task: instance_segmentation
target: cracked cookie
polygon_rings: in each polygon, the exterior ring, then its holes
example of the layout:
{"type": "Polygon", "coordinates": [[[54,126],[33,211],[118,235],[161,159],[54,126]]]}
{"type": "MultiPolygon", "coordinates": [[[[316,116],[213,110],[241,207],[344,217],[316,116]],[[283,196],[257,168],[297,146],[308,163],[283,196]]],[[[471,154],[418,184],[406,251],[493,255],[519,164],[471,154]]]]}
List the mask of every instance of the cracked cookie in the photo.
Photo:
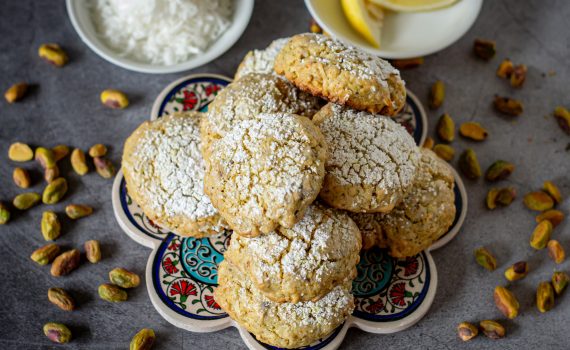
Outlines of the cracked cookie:
{"type": "Polygon", "coordinates": [[[282,38],[273,41],[266,49],[249,51],[238,67],[234,77],[235,80],[239,79],[247,74],[254,73],[259,73],[270,74],[274,73],[274,64],[275,58],[281,49],[290,38],[282,38]]]}
{"type": "Polygon", "coordinates": [[[329,157],[325,165],[326,174],[319,197],[333,207],[354,212],[388,212],[402,200],[413,184],[419,160],[419,151],[414,141],[405,128],[389,118],[343,107],[335,104],[329,103],[314,116],[313,121],[320,129],[329,148],[329,157]]]}
{"type": "Polygon", "coordinates": [[[406,94],[405,83],[401,78],[399,72],[386,61],[324,35],[306,33],[293,36],[281,50],[275,59],[274,69],[277,74],[283,75],[296,86],[302,90],[323,98],[331,102],[349,106],[356,109],[392,116],[396,115],[405,105],[406,94]]]}
{"type": "Polygon", "coordinates": [[[224,137],[214,144],[206,167],[205,182],[205,192],[233,230],[239,234],[251,237],[272,231],[279,225],[289,229],[302,218],[307,207],[312,203],[319,193],[324,176],[324,166],[327,155],[326,145],[318,128],[307,118],[292,114],[266,114],[262,113],[254,120],[246,120],[237,124],[224,137]]]}
{"type": "Polygon", "coordinates": [[[422,149],[418,175],[413,187],[401,203],[388,214],[350,214],[360,228],[363,240],[365,250],[375,245],[389,249],[390,255],[398,258],[412,256],[426,249],[447,232],[449,228],[453,223],[456,213],[454,189],[454,177],[448,165],[428,149],[422,149]]]}
{"type": "Polygon", "coordinates": [[[209,110],[201,125],[201,133],[203,145],[202,150],[207,161],[211,144],[233,129],[235,125],[241,121],[255,119],[261,113],[288,113],[300,115],[311,118],[321,107],[319,99],[297,89],[282,77],[272,74],[259,74],[255,73],[246,75],[240,79],[235,81],[222,90],[209,106],[209,110]]]}
{"type": "Polygon", "coordinates": [[[262,342],[280,348],[296,348],[308,345],[326,336],[342,325],[352,312],[354,308],[354,299],[351,293],[351,282],[336,287],[322,298],[315,302],[311,301],[295,303],[277,303],[270,300],[257,290],[246,275],[228,261],[223,261],[218,268],[218,286],[215,291],[215,299],[230,316],[262,342]]]}
{"type": "Polygon", "coordinates": [[[126,141],[124,146],[122,167],[129,194],[152,221],[180,235],[198,237],[220,233],[227,227],[224,221],[203,191],[204,163],[200,150],[199,124],[202,113],[188,112],[163,117],[154,121],[148,121],[139,126],[126,141]]]}
{"type": "Polygon", "coordinates": [[[316,301],[328,293],[337,285],[348,283],[356,277],[356,267],[361,247],[361,238],[358,228],[345,212],[323,206],[319,204],[309,206],[303,218],[291,228],[278,227],[273,231],[262,236],[250,238],[234,235],[224,257],[248,276],[257,289],[269,299],[276,302],[291,302],[316,301]]]}

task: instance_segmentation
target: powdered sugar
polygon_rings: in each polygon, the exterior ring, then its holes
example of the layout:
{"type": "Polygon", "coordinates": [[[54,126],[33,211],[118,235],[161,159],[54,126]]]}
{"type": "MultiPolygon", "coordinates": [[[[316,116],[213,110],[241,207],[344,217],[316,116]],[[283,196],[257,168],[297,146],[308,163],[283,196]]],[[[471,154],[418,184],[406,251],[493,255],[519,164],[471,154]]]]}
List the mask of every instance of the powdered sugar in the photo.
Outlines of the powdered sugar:
{"type": "Polygon", "coordinates": [[[247,74],[254,73],[274,74],[273,70],[275,58],[281,49],[290,38],[282,38],[273,41],[265,50],[254,50],[249,52],[244,59],[238,68],[238,70],[235,75],[236,80],[247,74]]]}
{"type": "Polygon", "coordinates": [[[246,120],[236,124],[232,130],[216,143],[209,160],[206,177],[207,191],[215,205],[234,230],[246,234],[255,231],[255,226],[260,225],[262,232],[270,232],[278,223],[290,228],[298,219],[295,215],[302,215],[306,207],[316,196],[320,188],[324,174],[324,160],[327,151],[322,141],[322,136],[316,127],[307,119],[296,115],[279,113],[269,114],[262,114],[257,115],[256,120],[246,120]]]}
{"type": "Polygon", "coordinates": [[[328,172],[342,184],[353,185],[375,185],[381,189],[404,188],[411,185],[416,175],[416,166],[418,162],[418,151],[413,139],[403,127],[388,117],[374,115],[367,112],[361,112],[331,104],[325,108],[330,108],[330,116],[324,117],[322,121],[318,124],[331,151],[326,167],[328,172]]]}
{"type": "Polygon", "coordinates": [[[145,131],[138,143],[133,155],[134,160],[123,164],[132,174],[138,174],[136,185],[139,191],[143,191],[150,207],[166,216],[183,215],[193,220],[212,216],[217,213],[203,190],[204,164],[200,151],[198,121],[197,116],[179,117],[166,116],[155,121],[153,126],[145,131]]]}
{"type": "Polygon", "coordinates": [[[383,87],[388,88],[387,80],[390,75],[399,75],[399,71],[393,67],[390,63],[378,57],[369,54],[361,50],[337,40],[324,35],[314,34],[302,34],[310,37],[312,42],[326,46],[328,55],[310,56],[306,59],[312,60],[329,65],[334,65],[341,70],[350,72],[352,75],[365,80],[375,80],[383,87]]]}

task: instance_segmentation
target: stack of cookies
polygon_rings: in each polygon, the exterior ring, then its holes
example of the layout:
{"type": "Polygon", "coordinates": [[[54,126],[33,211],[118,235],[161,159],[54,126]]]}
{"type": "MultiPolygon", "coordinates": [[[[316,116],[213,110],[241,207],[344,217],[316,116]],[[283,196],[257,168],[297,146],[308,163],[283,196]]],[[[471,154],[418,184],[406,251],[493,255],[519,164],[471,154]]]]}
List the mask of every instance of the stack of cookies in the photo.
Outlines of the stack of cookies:
{"type": "Polygon", "coordinates": [[[277,40],[266,49],[249,52],[239,67],[235,81],[219,93],[204,116],[198,113],[175,114],[141,125],[125,143],[123,169],[129,192],[150,219],[180,235],[198,237],[219,233],[229,228],[233,233],[224,261],[218,267],[218,286],[215,292],[216,300],[230,316],[262,342],[278,347],[293,348],[308,345],[328,335],[348,318],[355,306],[351,290],[361,248],[384,247],[395,257],[412,256],[424,250],[448,230],[455,215],[452,174],[447,165],[428,150],[420,150],[406,130],[392,119],[405,106],[406,90],[398,71],[385,61],[321,35],[303,34],[277,40]]]}

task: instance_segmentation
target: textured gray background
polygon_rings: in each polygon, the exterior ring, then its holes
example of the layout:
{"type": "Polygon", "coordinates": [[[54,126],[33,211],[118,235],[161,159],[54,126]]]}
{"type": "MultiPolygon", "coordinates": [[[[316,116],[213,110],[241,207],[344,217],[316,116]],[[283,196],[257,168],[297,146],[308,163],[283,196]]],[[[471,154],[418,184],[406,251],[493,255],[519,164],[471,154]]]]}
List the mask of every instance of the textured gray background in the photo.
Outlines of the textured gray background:
{"type": "MultiPolygon", "coordinates": [[[[449,112],[457,122],[472,120],[481,122],[489,129],[490,137],[484,143],[476,144],[460,139],[453,143],[457,150],[474,147],[484,168],[498,158],[514,162],[518,169],[504,185],[515,185],[521,194],[539,188],[544,180],[552,179],[561,186],[563,194],[570,195],[568,136],[557,127],[550,113],[558,103],[570,107],[568,84],[570,76],[570,4],[566,1],[505,1],[486,1],[480,17],[465,37],[448,49],[427,58],[423,67],[402,72],[408,85],[425,103],[428,88],[435,79],[443,79],[448,85],[448,97],[440,111],[429,113],[431,128],[442,111],[449,112]],[[493,76],[497,65],[504,56],[529,67],[528,79],[523,89],[514,91],[503,81],[493,76]],[[515,96],[525,101],[525,113],[517,118],[504,118],[493,111],[490,103],[495,93],[515,96]],[[472,42],[476,36],[497,40],[498,55],[491,63],[484,63],[471,57],[472,42]]],[[[115,221],[110,201],[111,181],[103,179],[93,172],[81,179],[66,168],[62,170],[70,183],[70,193],[65,200],[94,205],[96,212],[92,217],[72,223],[65,222],[63,235],[58,242],[66,247],[76,247],[92,237],[103,242],[104,259],[97,265],[84,264],[68,277],[57,279],[49,276],[49,268],[36,266],[29,258],[30,253],[44,243],[39,228],[43,206],[15,215],[11,223],[0,228],[0,349],[33,349],[53,347],[40,331],[46,321],[59,321],[68,324],[74,333],[74,341],[66,346],[74,349],[124,349],[138,329],[151,326],[158,334],[156,349],[180,348],[191,349],[240,349],[245,347],[236,330],[230,329],[211,334],[195,334],[172,327],[153,309],[144,286],[132,291],[128,302],[114,305],[98,299],[96,289],[111,268],[121,265],[142,274],[149,251],[126,237],[115,221]],[[77,297],[80,308],[70,314],[59,310],[47,302],[46,290],[53,285],[69,288],[77,297]]],[[[111,158],[118,166],[124,140],[137,125],[148,118],[153,99],[168,83],[182,75],[148,75],[130,72],[114,66],[98,57],[81,42],[69,22],[63,1],[3,0],[0,6],[0,91],[21,80],[37,85],[23,103],[11,105],[0,99],[0,199],[9,202],[20,191],[10,182],[14,164],[7,160],[7,149],[14,140],[49,146],[63,143],[85,149],[96,142],[111,145],[111,158]],[[37,47],[44,42],[59,42],[67,51],[72,61],[62,69],[52,67],[37,59],[37,47]],[[99,92],[111,86],[126,91],[133,104],[124,111],[109,110],[99,103],[99,92]]],[[[511,207],[490,212],[484,209],[483,200],[489,185],[481,181],[467,183],[470,204],[468,216],[461,233],[451,244],[434,253],[439,275],[439,285],[434,304],[426,317],[408,330],[392,335],[373,335],[351,328],[341,347],[345,349],[379,348],[390,349],[529,349],[534,348],[569,349],[570,302],[568,294],[558,300],[555,310],[541,315],[534,305],[534,290],[539,281],[549,279],[555,266],[544,251],[536,252],[527,245],[534,221],[534,214],[526,210],[519,199],[511,207]],[[521,303],[521,315],[515,320],[506,322],[508,335],[504,340],[492,341],[482,337],[464,345],[456,338],[455,327],[459,322],[502,317],[492,302],[493,287],[505,282],[501,272],[510,264],[522,259],[529,259],[532,272],[525,280],[515,283],[513,289],[521,303]],[[500,268],[491,274],[473,263],[472,250],[481,245],[489,245],[499,258],[500,268]]],[[[249,49],[265,47],[272,39],[308,30],[309,15],[301,1],[258,1],[248,29],[235,46],[214,62],[195,71],[232,75],[241,58],[249,49]]],[[[555,236],[569,249],[569,224],[565,223],[555,230],[555,236]]],[[[35,190],[41,191],[40,173],[34,170],[35,190]]],[[[567,214],[570,206],[568,200],[562,206],[567,214]]],[[[61,212],[65,202],[54,207],[61,212]]],[[[568,271],[570,262],[560,267],[568,271]]],[[[37,169],[31,162],[25,167],[37,169]]]]}

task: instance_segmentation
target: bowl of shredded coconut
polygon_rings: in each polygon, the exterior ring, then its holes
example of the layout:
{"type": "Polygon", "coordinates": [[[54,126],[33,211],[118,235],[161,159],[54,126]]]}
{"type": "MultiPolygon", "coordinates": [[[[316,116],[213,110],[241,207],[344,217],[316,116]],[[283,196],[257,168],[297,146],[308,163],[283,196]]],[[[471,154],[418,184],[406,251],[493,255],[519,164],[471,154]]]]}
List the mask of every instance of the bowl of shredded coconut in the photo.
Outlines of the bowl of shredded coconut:
{"type": "Polygon", "coordinates": [[[239,38],[246,28],[252,14],[254,0],[67,0],[67,10],[72,23],[79,36],[97,54],[111,63],[130,70],[147,73],[171,73],[189,70],[212,61],[230,48],[239,38]]]}

